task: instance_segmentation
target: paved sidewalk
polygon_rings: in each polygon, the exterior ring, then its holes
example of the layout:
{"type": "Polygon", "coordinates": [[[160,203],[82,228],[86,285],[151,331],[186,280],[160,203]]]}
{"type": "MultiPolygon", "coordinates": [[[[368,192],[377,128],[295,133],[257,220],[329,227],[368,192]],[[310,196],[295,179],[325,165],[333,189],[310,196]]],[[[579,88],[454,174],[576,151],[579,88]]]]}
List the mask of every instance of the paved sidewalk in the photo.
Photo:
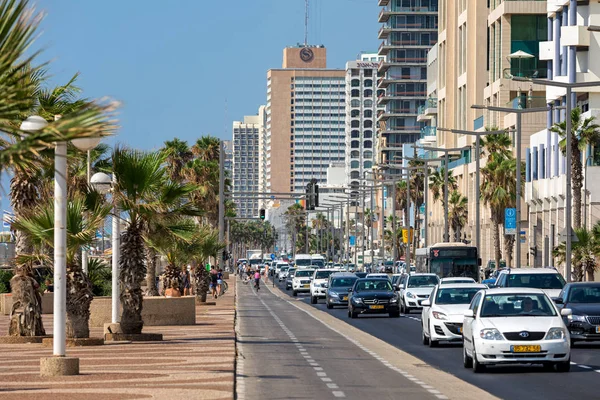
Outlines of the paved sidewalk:
{"type": "MultiPolygon", "coordinates": [[[[71,377],[41,378],[39,374],[40,357],[52,356],[52,348],[40,344],[0,345],[0,399],[17,399],[72,400],[95,399],[109,400],[116,399],[206,399],[217,400],[234,398],[235,333],[234,328],[235,305],[234,300],[236,277],[232,275],[228,281],[229,291],[217,300],[217,306],[196,306],[196,326],[161,326],[144,328],[144,332],[163,334],[164,341],[74,348],[67,348],[67,355],[80,358],[80,375],[71,377]]],[[[7,334],[8,316],[0,316],[0,334],[7,334]]],[[[52,333],[52,315],[44,315],[44,325],[48,333],[52,333]]],[[[93,328],[90,337],[102,337],[102,328],[93,328]]]]}

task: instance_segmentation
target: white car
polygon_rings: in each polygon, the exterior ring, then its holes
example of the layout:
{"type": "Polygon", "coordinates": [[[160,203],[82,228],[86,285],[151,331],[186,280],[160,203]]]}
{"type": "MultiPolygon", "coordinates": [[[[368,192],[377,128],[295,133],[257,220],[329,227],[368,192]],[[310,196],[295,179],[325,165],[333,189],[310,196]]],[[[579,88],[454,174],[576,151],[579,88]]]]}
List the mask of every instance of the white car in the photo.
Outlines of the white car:
{"type": "Polygon", "coordinates": [[[337,271],[333,269],[318,269],[314,271],[314,272],[310,286],[311,302],[313,304],[317,304],[319,298],[326,298],[328,282],[330,275],[337,271]]]}
{"type": "Polygon", "coordinates": [[[289,265],[283,265],[282,267],[281,265],[278,275],[278,281],[280,282],[286,279],[287,278],[289,267],[290,269],[289,265]]]}
{"type": "Polygon", "coordinates": [[[555,268],[512,268],[500,272],[494,286],[498,288],[534,288],[543,290],[551,299],[559,296],[566,282],[560,273],[555,268]]]}
{"type": "Polygon", "coordinates": [[[275,274],[279,274],[281,269],[281,267],[285,266],[289,267],[289,264],[284,262],[280,262],[282,261],[278,262],[277,262],[275,266],[275,274]]]}
{"type": "Polygon", "coordinates": [[[370,273],[366,275],[366,278],[383,278],[390,279],[389,275],[386,273],[370,273]]]}
{"type": "Polygon", "coordinates": [[[471,368],[476,372],[482,372],[487,365],[502,364],[542,364],[553,367],[557,372],[568,372],[570,368],[570,336],[561,316],[571,315],[571,309],[564,309],[560,312],[544,291],[539,289],[521,288],[502,288],[500,289],[484,289],[476,294],[464,315],[463,326],[464,347],[463,358],[465,368],[471,368]]]}
{"type": "Polygon", "coordinates": [[[406,275],[406,279],[401,279],[401,283],[399,287],[401,313],[407,314],[414,310],[422,310],[422,301],[429,299],[431,293],[433,289],[439,282],[439,278],[435,274],[417,273],[419,274],[406,275]]]}
{"type": "Polygon", "coordinates": [[[314,270],[312,269],[297,269],[293,278],[292,283],[293,296],[297,296],[298,293],[306,293],[310,292],[310,284],[314,270]]]}
{"type": "Polygon", "coordinates": [[[440,280],[440,284],[458,284],[473,283],[477,283],[474,278],[466,277],[445,277],[447,278],[443,278],[440,280]]]}
{"type": "Polygon", "coordinates": [[[462,329],[464,314],[468,309],[472,299],[479,290],[486,289],[486,285],[473,283],[459,284],[452,283],[448,284],[443,281],[433,290],[430,298],[422,302],[423,309],[421,318],[422,324],[422,343],[431,347],[436,347],[440,341],[463,341],[462,329]]]}

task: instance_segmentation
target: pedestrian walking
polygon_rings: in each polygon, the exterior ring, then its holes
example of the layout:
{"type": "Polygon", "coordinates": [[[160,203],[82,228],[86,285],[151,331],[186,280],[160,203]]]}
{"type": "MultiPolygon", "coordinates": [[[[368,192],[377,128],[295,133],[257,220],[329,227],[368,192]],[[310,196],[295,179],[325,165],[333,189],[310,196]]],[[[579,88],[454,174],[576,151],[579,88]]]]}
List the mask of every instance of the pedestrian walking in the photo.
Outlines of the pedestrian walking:
{"type": "Polygon", "coordinates": [[[218,298],[217,293],[218,279],[217,275],[218,271],[215,267],[212,267],[210,271],[211,285],[210,283],[211,294],[214,298],[218,298]]]}
{"type": "Polygon", "coordinates": [[[217,297],[221,295],[222,286],[223,282],[223,273],[222,269],[218,269],[217,276],[217,297]]]}
{"type": "Polygon", "coordinates": [[[191,288],[190,280],[190,276],[189,272],[186,267],[183,267],[181,274],[182,290],[182,295],[185,296],[189,296],[190,294],[190,286],[191,288]]]}

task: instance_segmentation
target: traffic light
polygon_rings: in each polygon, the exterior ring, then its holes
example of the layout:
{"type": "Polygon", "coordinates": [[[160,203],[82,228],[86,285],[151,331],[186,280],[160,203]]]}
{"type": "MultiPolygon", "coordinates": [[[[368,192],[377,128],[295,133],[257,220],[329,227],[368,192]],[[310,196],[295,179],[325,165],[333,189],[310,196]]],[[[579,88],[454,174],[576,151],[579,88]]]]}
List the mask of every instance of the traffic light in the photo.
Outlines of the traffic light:
{"type": "Polygon", "coordinates": [[[312,187],[313,187],[313,206],[315,207],[319,207],[319,188],[318,184],[314,183],[312,187]]]}
{"type": "Polygon", "coordinates": [[[537,245],[533,247],[530,247],[530,253],[535,259],[537,256],[537,245]]]}
{"type": "Polygon", "coordinates": [[[306,189],[306,210],[310,211],[315,209],[314,197],[313,194],[314,186],[312,182],[311,182],[307,184],[306,189]]]}
{"type": "Polygon", "coordinates": [[[259,216],[261,220],[265,220],[266,214],[265,209],[260,209],[260,211],[259,216]]]}

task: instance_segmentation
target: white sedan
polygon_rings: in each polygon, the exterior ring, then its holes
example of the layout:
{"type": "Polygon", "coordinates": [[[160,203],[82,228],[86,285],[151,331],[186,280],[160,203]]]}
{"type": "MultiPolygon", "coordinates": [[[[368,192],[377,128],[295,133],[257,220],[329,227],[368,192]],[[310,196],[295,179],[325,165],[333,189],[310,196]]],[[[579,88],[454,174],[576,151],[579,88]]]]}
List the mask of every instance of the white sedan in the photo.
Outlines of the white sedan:
{"type": "Polygon", "coordinates": [[[463,328],[464,343],[463,358],[465,368],[472,368],[474,372],[482,372],[487,365],[502,364],[542,364],[547,367],[553,367],[558,372],[568,372],[570,368],[570,336],[561,316],[571,315],[571,309],[564,309],[560,312],[546,294],[541,289],[519,288],[502,288],[500,289],[484,289],[476,294],[464,315],[463,328]]]}
{"type": "Polygon", "coordinates": [[[457,284],[472,283],[476,283],[475,279],[468,277],[445,277],[447,278],[442,278],[439,283],[452,284],[457,284]]]}
{"type": "Polygon", "coordinates": [[[429,299],[422,302],[422,343],[431,347],[436,347],[440,341],[463,341],[462,330],[464,316],[464,312],[468,310],[471,301],[478,291],[487,288],[487,285],[473,283],[459,284],[446,284],[442,282],[433,291],[429,299]]]}

